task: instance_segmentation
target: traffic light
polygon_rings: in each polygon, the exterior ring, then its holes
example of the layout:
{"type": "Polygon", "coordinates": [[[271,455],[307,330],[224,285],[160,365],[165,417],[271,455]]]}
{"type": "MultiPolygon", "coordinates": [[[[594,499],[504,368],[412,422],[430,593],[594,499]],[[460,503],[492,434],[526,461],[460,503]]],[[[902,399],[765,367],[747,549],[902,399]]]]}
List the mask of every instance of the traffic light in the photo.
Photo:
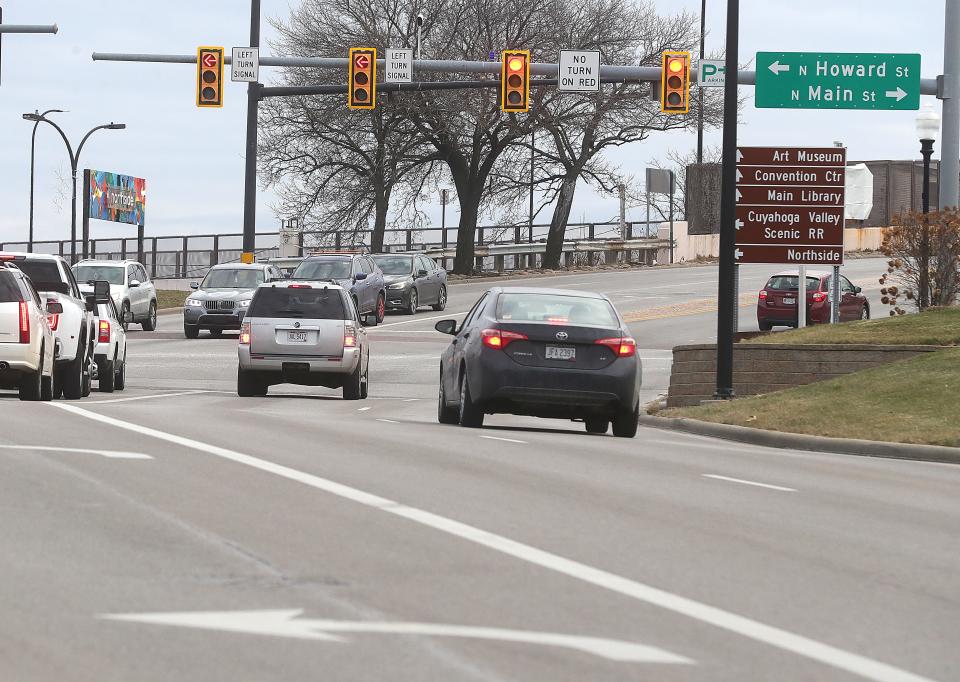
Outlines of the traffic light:
{"type": "Polygon", "coordinates": [[[348,105],[349,109],[374,109],[376,105],[376,48],[350,48],[349,59],[348,105]]]}
{"type": "Polygon", "coordinates": [[[199,47],[197,62],[197,94],[196,98],[197,106],[202,108],[209,107],[223,107],[223,57],[224,47],[199,47]]]}
{"type": "Polygon", "coordinates": [[[501,110],[508,113],[527,112],[529,108],[530,68],[530,50],[504,50],[502,54],[501,87],[501,110]]]}
{"type": "Polygon", "coordinates": [[[685,114],[689,112],[690,68],[691,56],[690,52],[682,51],[668,51],[663,53],[662,58],[663,64],[661,86],[661,112],[669,114],[685,114]]]}

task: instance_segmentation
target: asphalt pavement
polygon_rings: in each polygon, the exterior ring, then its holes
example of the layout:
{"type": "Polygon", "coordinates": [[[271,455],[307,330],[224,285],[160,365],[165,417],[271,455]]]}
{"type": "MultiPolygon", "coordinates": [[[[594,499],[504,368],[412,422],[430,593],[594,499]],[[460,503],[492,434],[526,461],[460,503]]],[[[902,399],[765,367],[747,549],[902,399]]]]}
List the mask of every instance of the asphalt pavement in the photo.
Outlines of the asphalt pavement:
{"type": "MultiPolygon", "coordinates": [[[[431,330],[437,319],[462,316],[489,282],[451,285],[449,311],[391,316],[373,331],[371,399],[352,403],[323,388],[276,386],[266,398],[239,399],[235,393],[236,337],[182,339],[179,315],[163,316],[158,333],[130,332],[128,390],[73,402],[27,404],[0,392],[0,600],[0,680],[738,680],[951,680],[960,678],[955,632],[960,615],[960,470],[956,466],[776,450],[642,428],[633,441],[585,434],[581,424],[504,416],[489,417],[483,430],[438,425],[435,415],[439,355],[448,339],[431,330]]],[[[606,292],[630,319],[644,363],[644,397],[652,400],[667,387],[671,346],[714,339],[716,267],[706,266],[573,274],[538,281],[545,285],[606,292]]],[[[882,261],[852,261],[845,271],[875,301],[882,261]]],[[[742,290],[755,294],[771,268],[742,267],[742,290]]],[[[742,307],[741,329],[756,328],[752,307],[742,307]]]]}

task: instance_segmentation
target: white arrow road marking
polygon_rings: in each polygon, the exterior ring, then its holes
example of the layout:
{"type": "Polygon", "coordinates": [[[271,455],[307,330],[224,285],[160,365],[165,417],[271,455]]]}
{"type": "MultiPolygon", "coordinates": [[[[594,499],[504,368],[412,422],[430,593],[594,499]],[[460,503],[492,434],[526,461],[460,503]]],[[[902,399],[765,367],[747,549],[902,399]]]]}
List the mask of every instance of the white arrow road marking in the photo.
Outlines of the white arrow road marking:
{"type": "Polygon", "coordinates": [[[115,451],[92,449],[83,449],[63,447],[47,446],[5,445],[0,445],[0,449],[26,451],[53,452],[58,452],[84,454],[93,454],[115,459],[154,459],[150,455],[133,452],[115,451]]]}
{"type": "Polygon", "coordinates": [[[885,95],[889,98],[895,98],[897,102],[901,101],[908,93],[898,86],[895,91],[886,91],[885,95]]]}
{"type": "Polygon", "coordinates": [[[781,65],[778,61],[774,61],[768,68],[776,75],[782,72],[790,72],[790,65],[781,65]]]}
{"type": "Polygon", "coordinates": [[[401,518],[594,586],[698,621],[865,678],[883,682],[932,682],[932,680],[885,663],[689,598],[573,560],[471,525],[350,486],[254,456],[87,410],[68,403],[52,402],[43,404],[96,422],[200,452],[316,489],[374,510],[401,518]]]}
{"type": "Polygon", "coordinates": [[[744,225],[743,221],[739,219],[735,219],[735,226],[736,230],[740,230],[744,225]]]}
{"type": "Polygon", "coordinates": [[[315,640],[346,641],[340,637],[327,633],[364,633],[452,637],[532,644],[573,649],[611,660],[622,662],[693,664],[692,660],[661,649],[620,640],[553,633],[455,625],[406,622],[373,622],[320,620],[301,618],[302,609],[285,610],[123,614],[106,614],[98,617],[111,620],[227,631],[315,640]]]}
{"type": "Polygon", "coordinates": [[[735,250],[735,260],[739,260],[744,254],[739,248],[735,250]]]}

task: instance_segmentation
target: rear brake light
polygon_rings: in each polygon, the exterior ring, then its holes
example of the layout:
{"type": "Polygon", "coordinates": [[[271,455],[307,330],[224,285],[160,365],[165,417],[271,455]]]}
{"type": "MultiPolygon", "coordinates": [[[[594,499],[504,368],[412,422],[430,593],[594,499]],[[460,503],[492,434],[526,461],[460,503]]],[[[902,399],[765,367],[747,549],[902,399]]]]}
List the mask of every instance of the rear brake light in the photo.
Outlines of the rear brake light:
{"type": "Polygon", "coordinates": [[[30,343],[31,333],[28,304],[24,301],[19,301],[19,343],[26,344],[30,343]]]}
{"type": "Polygon", "coordinates": [[[597,340],[595,343],[599,345],[603,345],[608,347],[615,352],[618,357],[630,357],[635,355],[636,349],[636,342],[633,338],[627,337],[617,337],[597,340]]]}
{"type": "Polygon", "coordinates": [[[528,340],[527,336],[523,334],[514,332],[496,329],[486,329],[481,332],[482,343],[491,349],[500,350],[505,349],[511,342],[519,340],[528,340]]]}
{"type": "Polygon", "coordinates": [[[548,316],[546,319],[547,322],[551,324],[565,324],[569,323],[569,319],[567,317],[559,316],[548,316]]]}
{"type": "Polygon", "coordinates": [[[292,284],[287,287],[293,289],[311,289],[312,287],[311,285],[305,284],[292,284]]]}
{"type": "Polygon", "coordinates": [[[828,298],[828,294],[825,292],[815,292],[812,296],[812,301],[819,303],[824,301],[828,298]]]}
{"type": "Polygon", "coordinates": [[[110,323],[106,320],[100,320],[99,322],[98,343],[110,343],[110,323]]]}
{"type": "Polygon", "coordinates": [[[351,329],[345,329],[344,336],[343,344],[345,348],[354,348],[357,344],[357,340],[354,331],[351,329]]]}
{"type": "Polygon", "coordinates": [[[246,322],[242,324],[239,340],[239,345],[250,345],[251,341],[251,324],[246,322]]]}
{"type": "Polygon", "coordinates": [[[0,261],[8,262],[18,260],[23,260],[26,258],[22,256],[18,256],[10,254],[0,254],[0,261]]]}
{"type": "Polygon", "coordinates": [[[55,332],[58,329],[60,316],[59,314],[55,314],[51,315],[48,315],[47,318],[51,331],[55,332]]]}
{"type": "Polygon", "coordinates": [[[766,300],[768,296],[768,292],[765,290],[761,290],[759,293],[759,299],[762,300],[766,300]]]}

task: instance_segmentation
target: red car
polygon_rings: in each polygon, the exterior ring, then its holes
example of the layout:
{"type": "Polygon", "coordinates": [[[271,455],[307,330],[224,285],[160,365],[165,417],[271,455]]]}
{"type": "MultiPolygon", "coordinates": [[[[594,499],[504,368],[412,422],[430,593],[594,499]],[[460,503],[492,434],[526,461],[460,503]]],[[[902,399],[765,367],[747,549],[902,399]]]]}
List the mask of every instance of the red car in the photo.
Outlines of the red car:
{"type": "MultiPolygon", "coordinates": [[[[757,312],[759,329],[767,332],[775,326],[797,327],[798,321],[797,295],[798,291],[798,275],[796,271],[774,274],[759,293],[757,312]]],[[[830,322],[830,300],[831,272],[806,271],[807,324],[826,323],[830,322]]],[[[870,318],[869,302],[861,292],[861,288],[855,286],[845,277],[840,275],[840,322],[870,318]]]]}

